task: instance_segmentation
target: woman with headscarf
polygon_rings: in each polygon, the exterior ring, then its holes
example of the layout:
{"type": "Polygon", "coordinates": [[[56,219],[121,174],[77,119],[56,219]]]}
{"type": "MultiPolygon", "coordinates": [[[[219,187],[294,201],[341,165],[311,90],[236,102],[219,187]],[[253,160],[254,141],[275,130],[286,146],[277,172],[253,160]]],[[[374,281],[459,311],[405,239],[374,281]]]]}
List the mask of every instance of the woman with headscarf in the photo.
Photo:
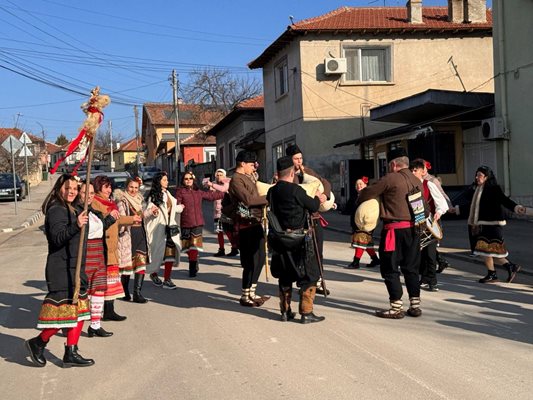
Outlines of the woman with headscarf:
{"type": "Polygon", "coordinates": [[[184,205],[178,205],[175,198],[169,193],[168,188],[169,182],[166,172],[160,172],[153,177],[151,189],[145,197],[147,203],[147,210],[151,210],[145,217],[145,223],[147,238],[150,264],[146,267],[146,271],[149,275],[154,285],[168,289],[176,289],[176,285],[172,281],[171,276],[171,272],[174,265],[178,266],[181,246],[179,228],[179,215],[184,209],[184,205]],[[158,271],[164,263],[164,280],[161,281],[158,275],[158,271]]]}
{"type": "MultiPolygon", "coordinates": [[[[228,217],[222,214],[222,199],[214,200],[214,210],[213,210],[215,230],[219,247],[218,252],[213,255],[216,257],[221,257],[225,255],[224,240],[224,234],[226,234],[231,246],[231,252],[227,254],[229,256],[235,256],[239,254],[238,248],[233,231],[233,221],[228,217]]],[[[205,185],[213,190],[217,190],[224,193],[228,192],[230,182],[231,178],[226,177],[226,171],[220,167],[215,173],[215,181],[213,182],[207,181],[205,185]]]]}
{"type": "Polygon", "coordinates": [[[116,313],[114,309],[114,300],[125,296],[120,279],[119,262],[120,257],[118,247],[119,227],[125,225],[141,224],[142,219],[139,215],[129,216],[122,216],[119,214],[118,207],[111,197],[112,191],[112,183],[108,176],[100,175],[94,178],[93,184],[96,193],[92,205],[93,208],[103,214],[104,218],[111,214],[117,221],[107,229],[105,235],[105,248],[107,271],[107,288],[105,293],[104,312],[102,320],[122,321],[127,318],[116,313]]]}
{"type": "Polygon", "coordinates": [[[503,206],[512,212],[522,214],[526,212],[525,207],[517,204],[504,194],[497,182],[492,169],[486,166],[480,166],[476,171],[472,201],[469,208],[469,215],[468,219],[469,231],[475,243],[474,254],[483,257],[487,271],[487,275],[480,279],[479,283],[492,283],[498,281],[494,263],[503,265],[507,270],[508,274],[507,283],[512,282],[522,266],[510,262],[507,258],[508,254],[503,237],[503,227],[506,223],[504,217],[503,206]]]}
{"type": "MultiPolygon", "coordinates": [[[[132,300],[129,290],[129,282],[132,275],[134,275],[133,296],[133,302],[138,303],[146,303],[147,301],[141,293],[146,267],[148,263],[148,248],[145,229],[144,222],[140,224],[120,227],[118,248],[120,257],[119,262],[119,266],[122,286],[125,294],[123,300],[128,301],[132,300]]],[[[143,196],[139,192],[141,181],[137,176],[136,178],[128,178],[126,182],[126,191],[115,189],[114,194],[114,198],[117,203],[120,215],[127,216],[137,215],[144,218],[148,217],[157,207],[154,206],[150,209],[145,209],[143,196]]]]}
{"type": "Polygon", "coordinates": [[[189,277],[195,277],[199,269],[198,262],[198,257],[199,251],[203,251],[203,228],[204,222],[202,208],[202,200],[214,201],[220,200],[224,197],[224,193],[219,191],[203,191],[199,189],[195,182],[195,175],[190,171],[184,173],[181,181],[181,185],[178,189],[176,195],[176,200],[178,204],[183,204],[184,208],[181,217],[181,235],[182,251],[187,251],[189,262],[189,277]]]}
{"type": "Polygon", "coordinates": [[[76,266],[78,257],[83,257],[84,253],[79,254],[79,243],[82,239],[80,234],[82,226],[87,225],[88,217],[85,212],[78,212],[75,207],[78,194],[78,184],[74,177],[68,174],[63,174],[56,182],[52,190],[43,203],[42,210],[45,215],[45,232],[48,243],[48,252],[45,271],[48,290],[40,310],[37,327],[43,331],[37,336],[25,342],[26,347],[29,351],[31,359],[36,366],[42,367],[46,365],[44,350],[51,337],[55,335],[60,329],[66,329],[66,338],[65,352],[63,358],[63,367],[78,366],[89,366],[94,364],[94,360],[82,357],[78,352],[78,342],[83,326],[84,320],[90,319],[89,304],[87,292],[87,281],[85,273],[84,262],[81,263],[80,278],[81,285],[77,303],[73,302],[75,275],[76,266]]]}

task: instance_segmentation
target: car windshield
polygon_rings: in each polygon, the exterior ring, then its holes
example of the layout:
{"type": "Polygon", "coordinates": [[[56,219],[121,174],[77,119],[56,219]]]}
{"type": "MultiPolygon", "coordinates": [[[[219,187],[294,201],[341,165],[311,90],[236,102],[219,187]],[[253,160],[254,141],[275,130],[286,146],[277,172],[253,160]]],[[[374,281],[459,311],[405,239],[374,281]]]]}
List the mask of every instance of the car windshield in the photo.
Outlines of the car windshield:
{"type": "MultiPolygon", "coordinates": [[[[9,184],[10,182],[12,186],[13,182],[13,174],[3,173],[1,174],[0,175],[0,183],[5,184],[9,184]]],[[[19,179],[17,175],[16,177],[16,181],[18,185],[19,182],[19,179]]]]}

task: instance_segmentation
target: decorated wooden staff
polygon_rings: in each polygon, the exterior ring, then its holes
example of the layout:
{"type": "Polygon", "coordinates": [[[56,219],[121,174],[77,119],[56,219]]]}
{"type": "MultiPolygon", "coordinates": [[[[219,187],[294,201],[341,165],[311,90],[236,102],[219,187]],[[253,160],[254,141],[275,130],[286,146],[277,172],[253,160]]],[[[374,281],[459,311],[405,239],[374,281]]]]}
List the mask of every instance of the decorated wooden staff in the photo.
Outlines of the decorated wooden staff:
{"type": "MultiPolygon", "coordinates": [[[[86,115],[86,118],[76,139],[70,145],[65,156],[56,163],[51,171],[54,174],[61,162],[74,152],[83,148],[87,148],[85,158],[87,158],[87,167],[85,187],[84,213],[88,212],[89,187],[96,132],[103,119],[103,114],[102,109],[109,105],[111,99],[106,95],[100,95],[100,87],[95,87],[91,92],[91,97],[87,103],[82,104],[81,108],[86,115]]],[[[81,265],[84,246],[86,225],[83,225],[81,229],[77,260],[75,272],[75,287],[73,297],[73,303],[77,303],[80,290],[80,281],[81,265]]],[[[74,173],[81,164],[83,160],[74,168],[74,173]]]]}
{"type": "Polygon", "coordinates": [[[268,233],[268,224],[269,224],[267,216],[267,206],[263,206],[263,213],[262,220],[264,235],[265,259],[265,272],[266,282],[269,282],[269,275],[268,270],[269,270],[268,249],[268,239],[267,241],[268,233]]]}

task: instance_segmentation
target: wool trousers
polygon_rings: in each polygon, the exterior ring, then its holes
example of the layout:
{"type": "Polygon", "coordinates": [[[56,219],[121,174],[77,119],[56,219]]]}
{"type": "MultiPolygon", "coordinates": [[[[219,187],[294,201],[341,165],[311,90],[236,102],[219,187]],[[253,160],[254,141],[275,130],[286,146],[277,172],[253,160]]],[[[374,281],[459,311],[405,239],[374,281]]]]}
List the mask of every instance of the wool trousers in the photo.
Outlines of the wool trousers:
{"type": "Polygon", "coordinates": [[[239,231],[239,245],[241,265],[243,269],[242,276],[242,289],[250,288],[252,284],[256,284],[258,282],[265,260],[266,255],[265,250],[265,241],[262,225],[254,225],[239,231]]]}

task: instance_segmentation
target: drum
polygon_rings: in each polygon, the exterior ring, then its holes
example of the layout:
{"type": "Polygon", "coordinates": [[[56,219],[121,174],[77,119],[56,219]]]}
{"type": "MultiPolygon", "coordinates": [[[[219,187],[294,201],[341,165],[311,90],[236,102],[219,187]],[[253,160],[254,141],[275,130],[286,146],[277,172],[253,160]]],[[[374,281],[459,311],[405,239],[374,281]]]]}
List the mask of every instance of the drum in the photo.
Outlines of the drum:
{"type": "Polygon", "coordinates": [[[442,229],[438,221],[435,221],[430,217],[426,219],[425,229],[421,232],[420,241],[420,249],[424,248],[434,241],[441,240],[443,236],[442,229]]]}

